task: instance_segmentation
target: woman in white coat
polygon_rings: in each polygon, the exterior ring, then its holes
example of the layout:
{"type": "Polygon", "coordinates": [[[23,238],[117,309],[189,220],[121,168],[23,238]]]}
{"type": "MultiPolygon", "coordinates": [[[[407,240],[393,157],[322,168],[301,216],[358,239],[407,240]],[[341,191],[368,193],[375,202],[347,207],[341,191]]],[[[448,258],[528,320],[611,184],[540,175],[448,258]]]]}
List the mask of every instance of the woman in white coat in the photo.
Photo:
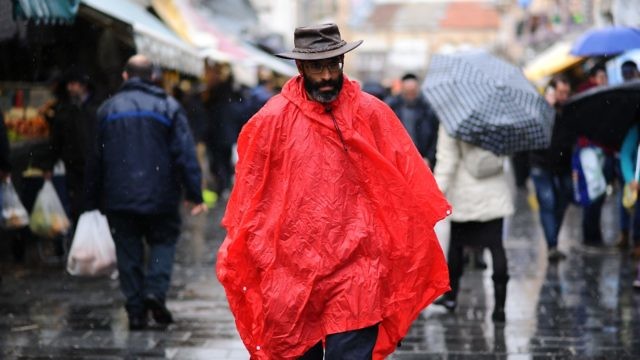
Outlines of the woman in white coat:
{"type": "Polygon", "coordinates": [[[506,288],[509,277],[506,257],[503,245],[503,219],[514,212],[512,196],[503,168],[504,158],[473,145],[453,138],[441,126],[439,131],[436,158],[435,179],[452,206],[450,243],[448,253],[448,262],[451,290],[435,303],[452,311],[456,309],[460,279],[463,273],[463,248],[467,246],[489,248],[492,257],[495,306],[492,315],[493,322],[503,322],[505,318],[504,308],[506,297],[506,288]]]}

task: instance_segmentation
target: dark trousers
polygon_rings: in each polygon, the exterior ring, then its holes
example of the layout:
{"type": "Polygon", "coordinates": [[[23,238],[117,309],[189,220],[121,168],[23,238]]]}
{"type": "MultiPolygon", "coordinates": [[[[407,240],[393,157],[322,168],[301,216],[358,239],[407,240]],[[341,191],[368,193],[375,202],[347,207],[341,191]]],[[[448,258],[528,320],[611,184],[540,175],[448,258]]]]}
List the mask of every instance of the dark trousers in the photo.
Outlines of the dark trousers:
{"type": "Polygon", "coordinates": [[[233,173],[233,169],[231,161],[232,149],[231,147],[209,147],[208,158],[211,173],[215,180],[215,190],[220,196],[223,191],[231,188],[231,177],[233,173]]]}
{"type": "Polygon", "coordinates": [[[175,253],[176,245],[180,232],[180,218],[177,210],[171,213],[155,215],[145,215],[117,212],[111,212],[107,214],[116,248],[120,285],[126,300],[125,306],[129,316],[141,316],[145,313],[144,300],[145,295],[154,295],[157,299],[164,301],[169,288],[175,253]],[[145,269],[144,248],[143,238],[149,247],[148,257],[145,269]]]}
{"type": "Polygon", "coordinates": [[[532,167],[531,172],[531,177],[533,181],[539,206],[540,219],[548,248],[553,248],[557,247],[558,241],[558,236],[566,210],[571,201],[573,190],[573,184],[570,174],[557,175],[547,170],[536,167],[532,167]]]}
{"type": "Polygon", "coordinates": [[[605,200],[605,194],[588,205],[583,207],[583,212],[582,225],[584,244],[598,245],[603,243],[601,227],[600,223],[601,219],[602,208],[605,200]]]}
{"type": "Polygon", "coordinates": [[[451,222],[451,228],[450,241],[448,253],[448,264],[452,296],[455,297],[459,288],[459,282],[464,270],[463,251],[465,246],[476,246],[487,247],[491,253],[493,265],[493,279],[495,283],[506,283],[508,280],[508,271],[506,255],[502,242],[503,218],[482,222],[451,222]]]}
{"type": "Polygon", "coordinates": [[[322,342],[318,343],[305,353],[299,360],[322,360],[324,355],[324,359],[329,360],[359,360],[372,359],[373,350],[377,339],[378,331],[378,324],[373,326],[361,329],[328,335],[326,338],[326,347],[323,352],[322,342]]]}

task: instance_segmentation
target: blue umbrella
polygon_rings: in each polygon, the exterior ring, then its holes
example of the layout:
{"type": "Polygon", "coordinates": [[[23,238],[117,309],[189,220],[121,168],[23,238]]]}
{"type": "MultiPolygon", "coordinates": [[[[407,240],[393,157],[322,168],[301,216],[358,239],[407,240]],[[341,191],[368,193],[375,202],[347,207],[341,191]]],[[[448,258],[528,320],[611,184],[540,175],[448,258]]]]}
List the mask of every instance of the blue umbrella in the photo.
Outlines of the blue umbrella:
{"type": "Polygon", "coordinates": [[[640,48],[640,29],[636,28],[622,27],[605,27],[607,28],[594,29],[587,32],[578,39],[574,44],[571,50],[571,54],[578,56],[598,56],[615,55],[633,49],[640,48]]]}

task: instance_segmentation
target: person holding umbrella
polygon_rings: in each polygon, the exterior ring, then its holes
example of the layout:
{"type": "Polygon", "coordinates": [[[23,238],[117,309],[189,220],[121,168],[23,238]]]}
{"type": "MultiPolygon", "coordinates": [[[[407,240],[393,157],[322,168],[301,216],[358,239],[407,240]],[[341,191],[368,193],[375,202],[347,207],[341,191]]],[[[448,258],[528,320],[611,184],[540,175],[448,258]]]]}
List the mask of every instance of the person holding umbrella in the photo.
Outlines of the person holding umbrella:
{"type": "Polygon", "coordinates": [[[484,51],[471,51],[447,55],[437,55],[433,57],[422,89],[441,122],[436,153],[435,177],[441,189],[445,193],[453,208],[448,260],[451,291],[436,302],[451,311],[456,308],[460,280],[463,272],[463,246],[489,248],[492,256],[495,304],[492,316],[493,322],[504,322],[506,318],[504,309],[509,278],[507,260],[502,242],[504,219],[515,211],[508,181],[503,171],[505,156],[516,152],[548,147],[550,140],[554,111],[526,79],[520,69],[484,51]]]}
{"type": "Polygon", "coordinates": [[[451,203],[454,211],[451,217],[451,228],[449,248],[447,257],[448,261],[451,290],[435,303],[444,306],[452,312],[457,307],[457,296],[464,265],[464,247],[488,248],[492,257],[495,306],[491,318],[496,322],[505,322],[504,308],[506,300],[507,283],[509,278],[506,254],[503,245],[503,219],[514,212],[513,201],[508,182],[503,170],[504,158],[467,142],[454,139],[442,127],[438,135],[438,142],[436,154],[437,159],[435,171],[436,181],[451,203]]]}
{"type": "Polygon", "coordinates": [[[558,122],[562,122],[561,111],[561,105],[567,101],[571,93],[571,87],[569,81],[566,77],[559,75],[551,79],[546,89],[545,97],[550,104],[556,108],[556,122],[552,136],[551,144],[547,149],[533,151],[530,155],[531,167],[531,177],[535,187],[537,200],[539,204],[540,219],[548,248],[548,259],[553,262],[566,258],[565,254],[557,249],[558,243],[558,236],[566,210],[571,201],[573,192],[573,185],[571,175],[571,158],[573,143],[572,135],[562,126],[558,126],[558,122]]]}

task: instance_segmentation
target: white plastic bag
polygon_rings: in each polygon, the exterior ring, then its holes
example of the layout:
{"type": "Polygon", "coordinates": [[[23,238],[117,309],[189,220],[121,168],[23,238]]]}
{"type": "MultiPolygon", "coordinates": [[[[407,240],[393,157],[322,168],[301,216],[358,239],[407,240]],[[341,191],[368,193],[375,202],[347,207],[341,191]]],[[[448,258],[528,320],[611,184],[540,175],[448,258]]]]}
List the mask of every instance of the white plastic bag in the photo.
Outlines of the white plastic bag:
{"type": "Polygon", "coordinates": [[[97,210],[93,210],[82,214],[79,219],[75,232],[67,263],[67,270],[71,275],[78,276],[88,276],[109,275],[115,270],[116,264],[116,254],[114,241],[113,241],[106,217],[97,210]]]}
{"type": "Polygon", "coordinates": [[[70,222],[54,187],[50,180],[45,180],[43,185],[36,198],[30,219],[30,228],[33,233],[39,236],[47,238],[52,238],[64,234],[69,230],[70,222]]]}
{"type": "Polygon", "coordinates": [[[27,211],[21,202],[17,193],[9,178],[0,184],[0,199],[1,201],[0,206],[1,212],[0,225],[5,229],[15,229],[27,226],[29,223],[29,219],[27,211]]]}

